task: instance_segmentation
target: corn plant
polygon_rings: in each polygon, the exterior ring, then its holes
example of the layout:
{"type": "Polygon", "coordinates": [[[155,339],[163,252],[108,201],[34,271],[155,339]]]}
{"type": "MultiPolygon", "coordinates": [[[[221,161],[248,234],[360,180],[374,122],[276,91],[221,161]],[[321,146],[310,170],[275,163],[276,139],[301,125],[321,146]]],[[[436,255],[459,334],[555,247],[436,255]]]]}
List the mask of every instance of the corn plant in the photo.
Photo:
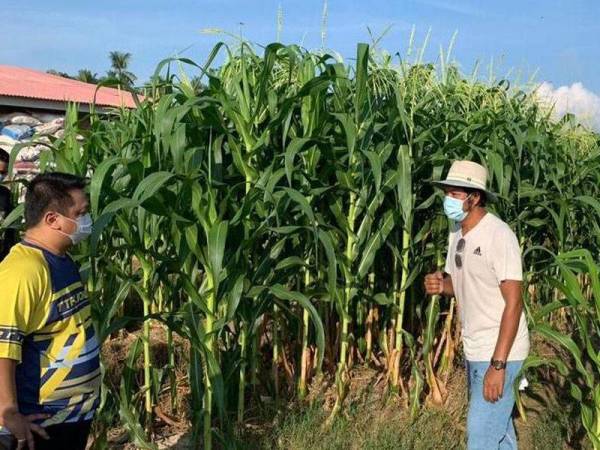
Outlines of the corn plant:
{"type": "Polygon", "coordinates": [[[594,449],[600,448],[600,361],[598,353],[598,344],[600,337],[600,279],[598,265],[588,250],[580,249],[559,254],[555,259],[555,263],[559,270],[559,277],[549,276],[547,279],[564,297],[550,303],[538,313],[536,325],[533,330],[566,354],[566,361],[559,357],[551,358],[530,357],[525,363],[526,367],[545,365],[554,366],[565,379],[569,388],[569,392],[580,411],[581,420],[594,449]],[[558,330],[547,320],[551,313],[563,308],[572,324],[569,334],[558,330]],[[579,275],[584,275],[586,282],[581,284],[579,275]]]}
{"type": "MultiPolygon", "coordinates": [[[[105,373],[97,448],[107,445],[102,433],[118,419],[138,447],[151,449],[161,399],[167,393],[172,414],[189,414],[195,448],[235,447],[235,429],[248,419],[248,405],[255,409],[268,397],[280,412],[285,401],[306,399],[313,379],[335,385],[336,397],[326,424],[332,424],[345,407],[355,365],[361,362],[388,380],[391,396],[415,418],[424,407],[443,404],[447,397],[447,382],[460,356],[455,299],[426,298],[420,283],[423,274],[441,266],[447,241],[447,222],[441,215],[440,197],[427,181],[441,177],[453,159],[473,159],[488,166],[493,189],[500,193],[500,202],[489,207],[515,229],[525,256],[526,317],[543,337],[571,354],[572,361],[551,360],[567,379],[574,399],[581,404],[582,424],[597,447],[598,419],[597,383],[598,281],[592,255],[600,251],[600,148],[597,137],[569,118],[554,122],[529,92],[510,87],[507,81],[482,81],[477,71],[465,77],[450,60],[451,48],[440,52],[439,66],[424,61],[425,45],[415,49],[412,36],[408,52],[398,59],[359,43],[355,63],[345,63],[335,52],[310,52],[296,45],[270,44],[259,53],[251,43],[217,44],[203,65],[185,58],[162,60],[134,110],[119,109],[103,116],[93,112],[82,122],[75,108],[68,109],[65,137],[52,141],[41,162],[42,170],[62,170],[90,177],[89,195],[96,225],[91,240],[74,251],[84,271],[101,342],[119,338],[125,326],[137,334],[117,385],[105,373]],[[166,364],[160,368],[154,350],[156,332],[163,333],[168,344],[166,364]],[[173,349],[176,336],[188,343],[189,352],[181,358],[173,349]],[[189,405],[182,404],[177,392],[183,383],[190,391],[189,405]],[[187,380],[177,380],[175,367],[187,367],[187,380]],[[190,82],[189,72],[201,78],[200,86],[190,82]],[[571,338],[557,331],[559,325],[572,332],[571,338]]],[[[18,226],[22,206],[3,221],[3,226],[18,226]]],[[[528,368],[544,362],[532,357],[528,368]]]]}

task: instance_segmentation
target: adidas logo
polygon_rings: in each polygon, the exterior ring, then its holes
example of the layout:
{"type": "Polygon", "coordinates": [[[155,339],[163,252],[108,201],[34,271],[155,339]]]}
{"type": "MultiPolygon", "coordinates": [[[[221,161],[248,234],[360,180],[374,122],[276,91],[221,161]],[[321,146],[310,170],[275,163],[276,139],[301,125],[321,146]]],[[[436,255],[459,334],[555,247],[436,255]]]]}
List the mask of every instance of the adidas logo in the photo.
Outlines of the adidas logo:
{"type": "Polygon", "coordinates": [[[481,250],[480,247],[478,247],[474,250],[473,254],[478,256],[482,256],[481,250]]]}

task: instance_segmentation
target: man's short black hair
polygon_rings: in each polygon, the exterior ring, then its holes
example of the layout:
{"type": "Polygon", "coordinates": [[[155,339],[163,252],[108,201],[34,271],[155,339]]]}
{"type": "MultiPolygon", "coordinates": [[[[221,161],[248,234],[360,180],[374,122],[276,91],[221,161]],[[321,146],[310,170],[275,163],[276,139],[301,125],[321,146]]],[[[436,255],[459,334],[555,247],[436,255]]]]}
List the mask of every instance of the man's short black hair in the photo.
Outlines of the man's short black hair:
{"type": "Polygon", "coordinates": [[[29,184],[27,190],[25,198],[25,225],[28,230],[37,225],[42,219],[45,213],[52,209],[60,214],[67,214],[69,209],[74,203],[72,198],[70,192],[74,190],[83,190],[86,186],[86,182],[84,178],[71,174],[56,172],[50,172],[37,175],[29,184]]]}
{"type": "Polygon", "coordinates": [[[5,162],[3,163],[9,164],[10,156],[8,152],[1,148],[0,149],[0,162],[5,162]]]}
{"type": "Polygon", "coordinates": [[[480,197],[479,201],[478,206],[483,207],[485,207],[487,203],[487,198],[486,194],[483,190],[470,188],[464,188],[465,192],[469,195],[473,194],[474,193],[479,193],[480,197]]]}

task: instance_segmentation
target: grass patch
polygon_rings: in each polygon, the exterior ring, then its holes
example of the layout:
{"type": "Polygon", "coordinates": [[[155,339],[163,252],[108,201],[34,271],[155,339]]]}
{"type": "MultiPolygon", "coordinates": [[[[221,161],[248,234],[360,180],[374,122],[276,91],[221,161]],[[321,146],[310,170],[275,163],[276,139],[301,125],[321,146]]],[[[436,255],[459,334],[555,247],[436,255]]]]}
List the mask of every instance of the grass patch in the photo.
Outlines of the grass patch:
{"type": "Polygon", "coordinates": [[[457,425],[454,418],[444,410],[427,410],[412,423],[404,412],[390,407],[377,411],[368,409],[364,407],[355,407],[347,414],[339,418],[329,430],[321,428],[328,414],[321,409],[313,407],[307,410],[292,412],[264,443],[260,448],[269,449],[303,450],[308,448],[318,450],[387,450],[410,449],[415,450],[438,449],[464,449],[464,432],[457,425]]]}
{"type": "MultiPolygon", "coordinates": [[[[520,439],[521,447],[533,450],[562,449],[568,449],[573,448],[566,443],[569,426],[568,417],[565,413],[562,414],[558,411],[548,411],[547,415],[537,417],[534,423],[521,428],[520,439]]],[[[585,446],[578,448],[586,448],[585,446]]]]}
{"type": "MultiPolygon", "coordinates": [[[[322,402],[316,401],[315,406],[297,405],[270,423],[269,431],[254,439],[252,444],[241,436],[245,449],[328,450],[432,450],[440,449],[461,450],[466,448],[466,424],[467,400],[465,379],[463,371],[456,371],[449,386],[450,399],[444,408],[424,408],[415,420],[411,422],[406,409],[393,400],[374,392],[369,384],[363,385],[363,395],[355,394],[354,399],[330,429],[324,429],[323,425],[329,412],[321,406],[322,402]]],[[[519,418],[515,420],[521,450],[556,450],[589,449],[585,437],[573,432],[574,415],[572,410],[560,404],[548,393],[541,394],[536,388],[535,396],[524,394],[524,403],[529,415],[526,422],[519,418]]],[[[534,394],[531,389],[528,394],[534,394]]]]}

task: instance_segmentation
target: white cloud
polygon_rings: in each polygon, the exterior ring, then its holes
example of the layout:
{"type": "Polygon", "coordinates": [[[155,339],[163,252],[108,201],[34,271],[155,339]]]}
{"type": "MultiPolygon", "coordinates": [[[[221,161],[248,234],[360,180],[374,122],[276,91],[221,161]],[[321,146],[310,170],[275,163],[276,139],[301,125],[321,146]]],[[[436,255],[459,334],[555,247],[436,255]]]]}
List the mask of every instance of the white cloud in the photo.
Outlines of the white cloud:
{"type": "Polygon", "coordinates": [[[574,114],[582,124],[589,126],[600,132],[600,96],[585,88],[581,82],[574,83],[570,86],[562,86],[555,88],[550,82],[543,82],[537,89],[536,94],[541,102],[549,106],[554,106],[554,113],[557,117],[561,117],[568,113],[574,114]]]}

